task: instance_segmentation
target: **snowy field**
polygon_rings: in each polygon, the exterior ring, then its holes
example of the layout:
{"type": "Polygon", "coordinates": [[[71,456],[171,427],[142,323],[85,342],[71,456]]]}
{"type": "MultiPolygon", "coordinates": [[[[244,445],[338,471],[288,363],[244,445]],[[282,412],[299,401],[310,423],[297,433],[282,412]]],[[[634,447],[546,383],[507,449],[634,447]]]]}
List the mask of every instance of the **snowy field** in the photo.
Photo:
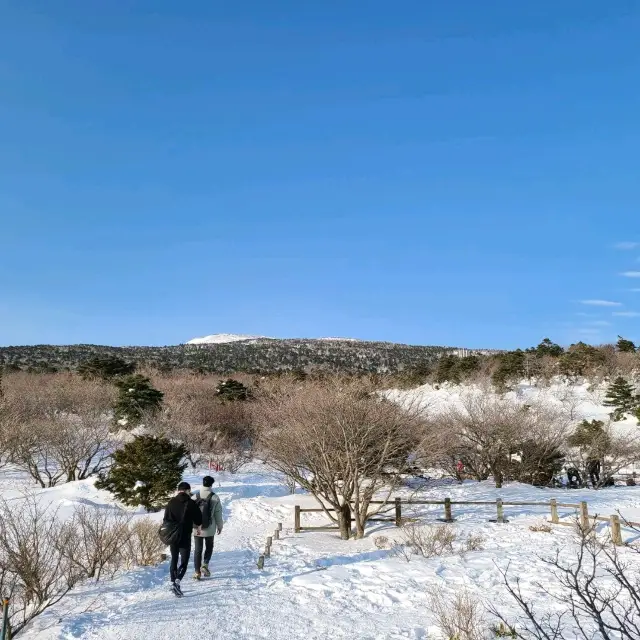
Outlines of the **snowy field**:
{"type": "MultiPolygon", "coordinates": [[[[496,512],[491,506],[455,507],[455,525],[461,534],[482,534],[486,539],[485,550],[427,560],[415,557],[409,562],[387,550],[378,550],[374,542],[377,535],[396,536],[399,531],[389,523],[372,524],[365,540],[342,542],[333,531],[293,533],[293,505],[316,506],[307,495],[289,495],[283,481],[258,464],[238,475],[219,474],[217,483],[226,522],[223,534],[216,540],[211,579],[196,583],[185,577],[185,598],[178,600],[168,591],[168,564],[130,571],[111,581],[85,584],[73,591],[64,601],[33,623],[21,636],[41,640],[79,638],[93,639],[206,638],[361,638],[366,639],[439,637],[428,607],[427,594],[440,585],[453,594],[463,584],[488,602],[500,603],[505,613],[517,611],[506,596],[499,569],[510,566],[510,573],[521,578],[523,587],[539,607],[546,605],[536,581],[544,578],[546,569],[538,556],[552,555],[558,549],[569,556],[571,552],[571,532],[558,526],[551,534],[530,532],[529,526],[541,522],[547,514],[537,507],[507,507],[508,525],[487,522],[496,512]],[[256,568],[256,559],[278,521],[284,524],[283,539],[274,543],[273,553],[262,573],[256,568]]],[[[619,509],[625,517],[640,519],[640,487],[619,487],[597,491],[545,490],[514,484],[497,491],[490,483],[469,483],[429,487],[420,494],[423,499],[495,500],[498,495],[507,500],[588,500],[591,513],[609,514],[619,509]]],[[[91,504],[104,508],[116,508],[108,494],[96,490],[90,480],[39,491],[39,498],[70,514],[77,504],[91,504]]],[[[409,515],[433,524],[441,514],[440,507],[415,507],[409,515]]],[[[20,501],[19,478],[5,478],[3,496],[20,501]]],[[[324,523],[322,514],[303,514],[303,524],[324,523]]],[[[199,476],[184,476],[195,486],[199,476]]]]}
{"type": "MultiPolygon", "coordinates": [[[[520,578],[522,590],[543,612],[558,606],[537,583],[549,585],[548,570],[542,559],[558,553],[570,559],[575,551],[570,527],[554,527],[551,533],[533,532],[529,528],[549,518],[547,510],[537,507],[505,507],[508,524],[490,523],[496,507],[479,505],[454,506],[455,524],[437,526],[455,527],[461,537],[480,534],[485,538],[485,549],[429,559],[414,556],[410,562],[388,549],[379,549],[375,542],[378,535],[398,540],[402,532],[390,523],[371,524],[364,540],[341,541],[335,532],[293,532],[294,506],[316,507],[315,501],[307,495],[289,495],[284,479],[257,462],[237,474],[217,473],[215,489],[223,504],[225,523],[223,534],[216,538],[211,580],[191,582],[192,564],[184,581],[185,598],[177,600],[169,590],[168,563],[129,571],[112,580],[84,583],[28,627],[19,637],[42,640],[81,638],[89,640],[186,639],[304,639],[345,638],[356,639],[441,638],[427,597],[440,587],[452,595],[464,587],[515,619],[519,611],[506,592],[500,570],[508,568],[511,576],[520,578]],[[262,572],[257,569],[256,560],[279,521],[285,528],[262,572]]],[[[621,486],[598,490],[540,489],[512,483],[497,491],[489,482],[457,484],[445,481],[435,481],[422,487],[416,498],[479,501],[533,501],[588,502],[590,514],[610,515],[619,511],[626,519],[640,521],[640,487],[621,486]]],[[[64,516],[70,516],[77,505],[87,504],[106,509],[119,509],[108,493],[96,490],[90,479],[36,492],[39,500],[57,507],[64,516]]],[[[572,405],[578,418],[606,418],[608,410],[601,405],[601,396],[585,387],[534,389],[524,385],[515,394],[522,398],[543,392],[572,405]]],[[[425,387],[412,391],[392,393],[396,400],[418,399],[433,408],[455,402],[460,388],[440,389],[425,387]]],[[[29,481],[6,470],[0,473],[0,492],[4,498],[18,504],[29,481]]],[[[441,506],[403,507],[403,515],[425,524],[436,524],[443,511],[441,506]]],[[[324,514],[303,514],[303,526],[327,524],[324,514]]],[[[186,474],[184,478],[196,487],[202,474],[186,474]]],[[[640,557],[624,552],[640,571],[640,557]]],[[[627,542],[635,541],[635,533],[627,529],[623,535],[627,542]]],[[[405,498],[414,495],[415,487],[397,492],[405,498]]],[[[625,421],[620,428],[637,429],[634,421],[625,421]]],[[[563,509],[560,517],[573,518],[572,510],[563,509]]],[[[153,515],[160,522],[162,513],[153,515]]]]}

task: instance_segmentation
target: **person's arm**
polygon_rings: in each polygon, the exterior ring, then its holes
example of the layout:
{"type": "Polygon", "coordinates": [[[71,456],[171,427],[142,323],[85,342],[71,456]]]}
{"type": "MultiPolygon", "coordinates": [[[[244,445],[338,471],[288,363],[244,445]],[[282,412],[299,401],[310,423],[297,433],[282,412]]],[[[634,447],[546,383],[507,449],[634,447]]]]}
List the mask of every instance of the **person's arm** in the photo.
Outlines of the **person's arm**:
{"type": "Polygon", "coordinates": [[[223,527],[223,523],[222,508],[221,503],[218,497],[216,495],[214,510],[214,518],[216,525],[218,535],[222,532],[223,527]]]}
{"type": "Polygon", "coordinates": [[[193,524],[197,527],[201,527],[203,523],[202,518],[202,514],[197,504],[192,500],[190,500],[190,509],[192,510],[192,514],[193,524]]]}

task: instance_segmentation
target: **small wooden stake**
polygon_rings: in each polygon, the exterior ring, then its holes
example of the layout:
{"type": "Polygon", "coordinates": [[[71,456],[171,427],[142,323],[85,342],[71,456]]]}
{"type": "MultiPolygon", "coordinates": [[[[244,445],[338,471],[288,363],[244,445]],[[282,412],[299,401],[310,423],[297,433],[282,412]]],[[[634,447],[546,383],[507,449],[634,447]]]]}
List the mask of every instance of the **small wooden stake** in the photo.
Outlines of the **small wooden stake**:
{"type": "Polygon", "coordinates": [[[301,529],[301,513],[300,509],[301,509],[299,505],[295,505],[295,510],[294,529],[295,533],[300,533],[301,529]]]}
{"type": "Polygon", "coordinates": [[[395,523],[396,527],[401,527],[402,525],[402,515],[401,502],[401,498],[397,497],[395,499],[395,523]]]}
{"type": "Polygon", "coordinates": [[[270,556],[270,550],[271,552],[270,546],[266,545],[264,551],[264,556],[265,558],[269,558],[270,556]]]}
{"type": "Polygon", "coordinates": [[[283,523],[279,522],[281,523],[278,523],[278,529],[281,533],[283,530],[283,523]]]}
{"type": "Polygon", "coordinates": [[[258,559],[257,566],[259,570],[262,570],[264,567],[265,560],[265,556],[264,555],[260,555],[258,559]]]}
{"type": "Polygon", "coordinates": [[[551,499],[550,503],[551,513],[551,523],[554,524],[558,524],[559,522],[559,518],[557,504],[557,500],[555,499],[551,499]]]}
{"type": "Polygon", "coordinates": [[[280,536],[279,537],[280,530],[278,529],[277,528],[274,532],[273,540],[279,540],[280,536]]]}
{"type": "Polygon", "coordinates": [[[624,544],[622,537],[620,518],[618,515],[610,515],[610,524],[612,541],[614,545],[620,546],[624,544]]]}

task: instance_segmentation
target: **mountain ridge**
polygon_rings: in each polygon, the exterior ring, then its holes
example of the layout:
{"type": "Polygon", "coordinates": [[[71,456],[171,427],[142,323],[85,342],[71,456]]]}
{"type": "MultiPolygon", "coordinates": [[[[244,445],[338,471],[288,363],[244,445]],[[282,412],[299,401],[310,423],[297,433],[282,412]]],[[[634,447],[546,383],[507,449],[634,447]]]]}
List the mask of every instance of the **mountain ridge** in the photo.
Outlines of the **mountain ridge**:
{"type": "Polygon", "coordinates": [[[277,339],[261,338],[227,342],[190,344],[157,347],[149,346],[134,346],[116,347],[100,345],[43,345],[0,347],[0,367],[11,370],[44,371],[73,371],[83,362],[95,356],[115,356],[166,372],[183,369],[206,373],[226,374],[236,372],[261,373],[274,373],[300,370],[355,374],[372,373],[394,373],[410,369],[428,366],[444,354],[466,355],[472,351],[447,346],[409,345],[389,342],[357,341],[349,339],[277,339]]]}

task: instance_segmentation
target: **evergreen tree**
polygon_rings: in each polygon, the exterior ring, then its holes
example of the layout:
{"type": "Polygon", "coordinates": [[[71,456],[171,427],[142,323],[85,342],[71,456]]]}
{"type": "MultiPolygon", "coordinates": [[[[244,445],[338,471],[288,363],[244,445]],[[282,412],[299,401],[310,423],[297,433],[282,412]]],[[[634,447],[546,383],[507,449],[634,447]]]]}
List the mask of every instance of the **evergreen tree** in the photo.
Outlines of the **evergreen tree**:
{"type": "Polygon", "coordinates": [[[124,376],[133,374],[137,365],[133,362],[129,362],[115,356],[95,356],[78,365],[77,372],[85,379],[95,379],[110,380],[118,376],[124,376]]]}
{"type": "Polygon", "coordinates": [[[634,393],[634,387],[626,381],[623,377],[617,377],[609,387],[603,405],[615,408],[611,415],[614,421],[619,421],[623,419],[626,413],[633,413],[638,406],[638,398],[634,393]]]}
{"type": "Polygon", "coordinates": [[[229,379],[221,382],[216,387],[216,392],[221,399],[231,401],[240,401],[247,400],[250,394],[250,390],[242,383],[236,380],[229,379]]]}
{"type": "Polygon", "coordinates": [[[568,350],[560,357],[560,372],[564,375],[570,377],[578,377],[585,376],[599,366],[605,363],[606,359],[605,353],[601,350],[585,343],[581,341],[570,346],[568,350]]]}
{"type": "Polygon", "coordinates": [[[116,379],[115,384],[119,391],[115,407],[115,416],[117,420],[126,420],[127,425],[131,426],[139,423],[144,414],[156,412],[160,409],[164,393],[152,387],[149,379],[139,374],[135,374],[116,379]]]}
{"type": "Polygon", "coordinates": [[[565,457],[562,451],[557,448],[550,448],[535,441],[531,440],[523,443],[520,455],[520,462],[515,464],[515,476],[519,481],[538,486],[550,486],[554,477],[561,471],[564,464],[565,457]]]}
{"type": "Polygon", "coordinates": [[[592,458],[599,459],[603,457],[608,449],[610,444],[609,438],[604,429],[604,422],[597,420],[588,421],[584,419],[577,427],[575,432],[568,437],[568,444],[573,447],[577,447],[585,452],[592,458]]]}
{"type": "Polygon", "coordinates": [[[167,439],[145,435],[136,437],[112,455],[113,464],[107,473],[101,473],[96,483],[96,487],[110,492],[121,502],[129,506],[142,506],[148,511],[155,511],[162,507],[164,503],[180,482],[187,463],[184,459],[189,454],[183,444],[176,444],[167,439]]]}
{"type": "Polygon", "coordinates": [[[536,348],[532,350],[536,357],[541,357],[548,356],[556,358],[561,356],[564,352],[564,350],[561,346],[557,344],[552,342],[549,338],[544,338],[540,344],[536,348]]]}
{"type": "Polygon", "coordinates": [[[499,364],[492,375],[492,380],[495,386],[499,389],[505,389],[511,382],[517,382],[526,375],[525,358],[525,351],[519,350],[506,352],[495,356],[499,364]]]}
{"type": "Polygon", "coordinates": [[[438,361],[438,366],[436,372],[435,381],[438,385],[447,382],[451,382],[456,384],[460,384],[460,374],[457,368],[458,362],[459,359],[455,356],[451,355],[443,355],[438,361]]]}
{"type": "Polygon", "coordinates": [[[625,352],[634,353],[636,352],[636,348],[635,344],[631,341],[620,336],[618,336],[618,341],[616,346],[619,352],[625,352]]]}

